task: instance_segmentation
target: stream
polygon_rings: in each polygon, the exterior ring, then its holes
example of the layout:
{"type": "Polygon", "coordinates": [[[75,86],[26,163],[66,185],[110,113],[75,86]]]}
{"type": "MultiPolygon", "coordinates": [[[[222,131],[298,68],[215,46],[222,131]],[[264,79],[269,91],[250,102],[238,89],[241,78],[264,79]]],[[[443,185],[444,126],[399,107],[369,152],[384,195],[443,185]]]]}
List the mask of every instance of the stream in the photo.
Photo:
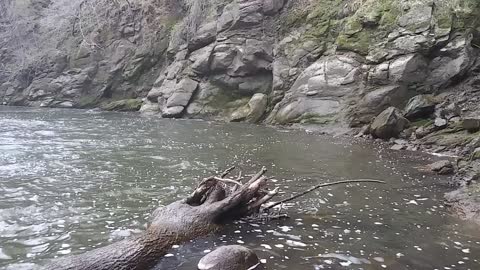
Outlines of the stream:
{"type": "Polygon", "coordinates": [[[443,195],[448,189],[445,178],[423,173],[414,168],[439,159],[417,152],[400,152],[366,142],[309,134],[303,131],[235,123],[230,124],[191,120],[171,120],[133,114],[77,110],[0,107],[0,269],[32,269],[53,258],[77,254],[103,246],[144,230],[154,209],[182,198],[190,193],[199,179],[236,164],[247,173],[253,173],[263,165],[269,169],[268,175],[277,179],[271,185],[280,187],[282,192],[278,198],[284,198],[323,182],[362,178],[382,179],[388,184],[350,184],[321,189],[284,206],[290,218],[285,220],[247,222],[239,221],[226,227],[220,232],[173,248],[154,269],[194,270],[199,259],[218,245],[240,244],[255,250],[268,269],[366,269],[415,269],[480,269],[480,231],[477,226],[451,216],[443,206],[443,195]]]}

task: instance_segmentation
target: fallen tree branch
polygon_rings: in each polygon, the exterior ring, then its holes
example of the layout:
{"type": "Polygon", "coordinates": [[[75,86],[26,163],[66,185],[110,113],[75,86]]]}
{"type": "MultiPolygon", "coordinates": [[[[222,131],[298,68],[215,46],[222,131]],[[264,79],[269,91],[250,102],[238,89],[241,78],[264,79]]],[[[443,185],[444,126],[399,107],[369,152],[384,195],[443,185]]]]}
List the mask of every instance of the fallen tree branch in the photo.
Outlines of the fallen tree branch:
{"type": "Polygon", "coordinates": [[[69,270],[74,269],[78,270],[143,269],[149,269],[161,259],[173,245],[182,243],[205,235],[215,231],[233,220],[247,217],[253,214],[258,214],[260,207],[278,193],[278,189],[269,192],[262,190],[269,179],[265,175],[266,169],[262,168],[259,172],[252,176],[250,180],[244,184],[240,183],[241,174],[234,180],[225,178],[236,168],[232,167],[223,172],[220,177],[212,176],[202,180],[190,196],[155,210],[152,215],[152,220],[145,232],[101,248],[95,249],[79,255],[63,257],[48,264],[42,269],[69,270]],[[228,184],[234,184],[231,188],[228,184]]]}
{"type": "MultiPolygon", "coordinates": [[[[220,177],[214,176],[203,179],[190,196],[155,210],[152,215],[152,220],[144,232],[115,243],[77,255],[64,257],[53,261],[42,269],[70,270],[74,269],[78,270],[143,269],[149,269],[157,263],[168,251],[174,245],[186,242],[213,232],[235,219],[258,217],[266,216],[261,210],[264,204],[278,194],[278,187],[270,191],[264,189],[270,179],[264,175],[267,171],[265,166],[245,183],[239,182],[242,176],[241,172],[236,180],[225,178],[236,168],[232,167],[223,172],[220,177]],[[234,184],[231,188],[228,184],[234,184]]],[[[386,183],[378,180],[349,180],[317,185],[302,193],[281,201],[263,209],[269,209],[277,205],[293,200],[321,187],[347,183],[359,183],[363,182],[386,183]]],[[[279,214],[276,218],[281,218],[285,215],[279,214]]]]}
{"type": "Polygon", "coordinates": [[[307,194],[320,188],[330,186],[342,184],[357,183],[377,183],[386,184],[386,182],[378,180],[368,179],[358,179],[354,180],[346,180],[328,183],[317,185],[303,192],[288,198],[275,203],[264,208],[266,210],[270,209],[281,204],[291,201],[307,194]]]}

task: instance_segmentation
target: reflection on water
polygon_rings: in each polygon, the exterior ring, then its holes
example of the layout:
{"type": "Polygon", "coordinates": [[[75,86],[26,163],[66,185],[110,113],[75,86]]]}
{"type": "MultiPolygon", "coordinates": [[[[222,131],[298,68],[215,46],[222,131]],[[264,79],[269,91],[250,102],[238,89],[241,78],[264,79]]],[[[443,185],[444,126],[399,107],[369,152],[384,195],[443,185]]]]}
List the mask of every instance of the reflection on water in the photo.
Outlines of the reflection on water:
{"type": "Polygon", "coordinates": [[[238,222],[211,236],[173,248],[155,269],[194,269],[199,258],[216,246],[235,243],[245,245],[255,250],[271,269],[479,269],[480,235],[478,228],[448,216],[442,206],[442,187],[435,183],[445,181],[418,172],[412,167],[429,162],[429,157],[416,154],[393,152],[345,140],[243,124],[226,124],[181,120],[177,121],[143,117],[135,114],[89,113],[85,111],[0,107],[0,266],[9,269],[31,269],[51,258],[80,253],[121,239],[144,229],[154,208],[183,197],[190,192],[196,180],[235,163],[251,173],[264,164],[279,181],[275,183],[286,196],[325,181],[358,178],[371,178],[386,180],[388,185],[359,184],[322,189],[286,206],[291,219],[256,223],[238,222]]]}

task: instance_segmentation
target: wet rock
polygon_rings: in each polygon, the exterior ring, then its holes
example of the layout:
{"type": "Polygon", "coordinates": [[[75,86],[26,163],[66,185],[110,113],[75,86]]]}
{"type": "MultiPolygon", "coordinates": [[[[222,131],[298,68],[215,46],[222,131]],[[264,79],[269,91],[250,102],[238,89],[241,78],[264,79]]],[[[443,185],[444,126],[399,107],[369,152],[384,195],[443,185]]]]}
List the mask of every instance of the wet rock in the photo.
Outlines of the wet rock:
{"type": "Polygon", "coordinates": [[[198,266],[198,270],[246,270],[251,269],[259,264],[259,260],[256,254],[251,250],[245,247],[237,245],[232,245],[230,246],[223,246],[217,249],[205,256],[199,261],[198,266]]]}
{"type": "Polygon", "coordinates": [[[406,118],[404,118],[400,110],[394,107],[389,107],[374,119],[374,120],[370,127],[371,129],[371,133],[374,137],[379,138],[386,140],[391,138],[396,137],[408,126],[409,122],[406,118]]]}
{"type": "Polygon", "coordinates": [[[435,109],[435,103],[432,97],[428,95],[417,95],[409,100],[404,110],[405,112],[404,117],[410,120],[413,120],[421,118],[428,118],[434,113],[435,109]]]}
{"type": "Polygon", "coordinates": [[[472,133],[477,132],[480,130],[480,118],[465,118],[464,120],[463,118],[462,124],[463,128],[467,130],[472,133]]]}
{"type": "Polygon", "coordinates": [[[429,165],[427,165],[428,170],[435,172],[438,174],[442,175],[446,175],[453,174],[454,172],[454,167],[452,163],[450,161],[446,160],[442,160],[431,164],[429,165]]]}
{"type": "Polygon", "coordinates": [[[140,99],[127,99],[123,100],[120,100],[102,104],[100,107],[104,110],[111,111],[139,111],[142,106],[143,101],[140,99]]]}
{"type": "Polygon", "coordinates": [[[176,107],[171,107],[167,108],[162,111],[162,117],[167,118],[175,118],[180,117],[184,109],[184,107],[182,106],[174,106],[176,107]]]}

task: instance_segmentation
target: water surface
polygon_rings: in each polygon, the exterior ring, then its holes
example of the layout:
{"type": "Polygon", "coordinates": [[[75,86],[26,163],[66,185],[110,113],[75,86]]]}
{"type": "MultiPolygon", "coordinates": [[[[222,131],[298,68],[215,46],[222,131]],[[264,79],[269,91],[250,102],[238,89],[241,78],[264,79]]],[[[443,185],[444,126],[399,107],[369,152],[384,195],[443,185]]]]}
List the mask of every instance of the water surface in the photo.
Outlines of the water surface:
{"type": "Polygon", "coordinates": [[[358,178],[372,178],[388,181],[387,185],[364,184],[332,187],[309,194],[285,208],[291,219],[265,222],[236,222],[218,233],[172,249],[155,269],[194,269],[200,257],[217,246],[227,244],[242,244],[255,250],[271,269],[480,269],[480,231],[473,225],[450,216],[443,207],[442,198],[446,188],[439,184],[446,180],[419,173],[414,167],[431,162],[433,157],[411,152],[396,152],[345,139],[339,139],[246,124],[227,124],[185,120],[166,120],[134,114],[106,113],[70,110],[0,107],[0,269],[31,269],[53,258],[81,253],[113,242],[145,229],[150,213],[157,207],[182,198],[191,191],[197,180],[235,164],[250,174],[264,165],[279,182],[271,183],[282,188],[282,198],[322,182],[358,178]]]}

